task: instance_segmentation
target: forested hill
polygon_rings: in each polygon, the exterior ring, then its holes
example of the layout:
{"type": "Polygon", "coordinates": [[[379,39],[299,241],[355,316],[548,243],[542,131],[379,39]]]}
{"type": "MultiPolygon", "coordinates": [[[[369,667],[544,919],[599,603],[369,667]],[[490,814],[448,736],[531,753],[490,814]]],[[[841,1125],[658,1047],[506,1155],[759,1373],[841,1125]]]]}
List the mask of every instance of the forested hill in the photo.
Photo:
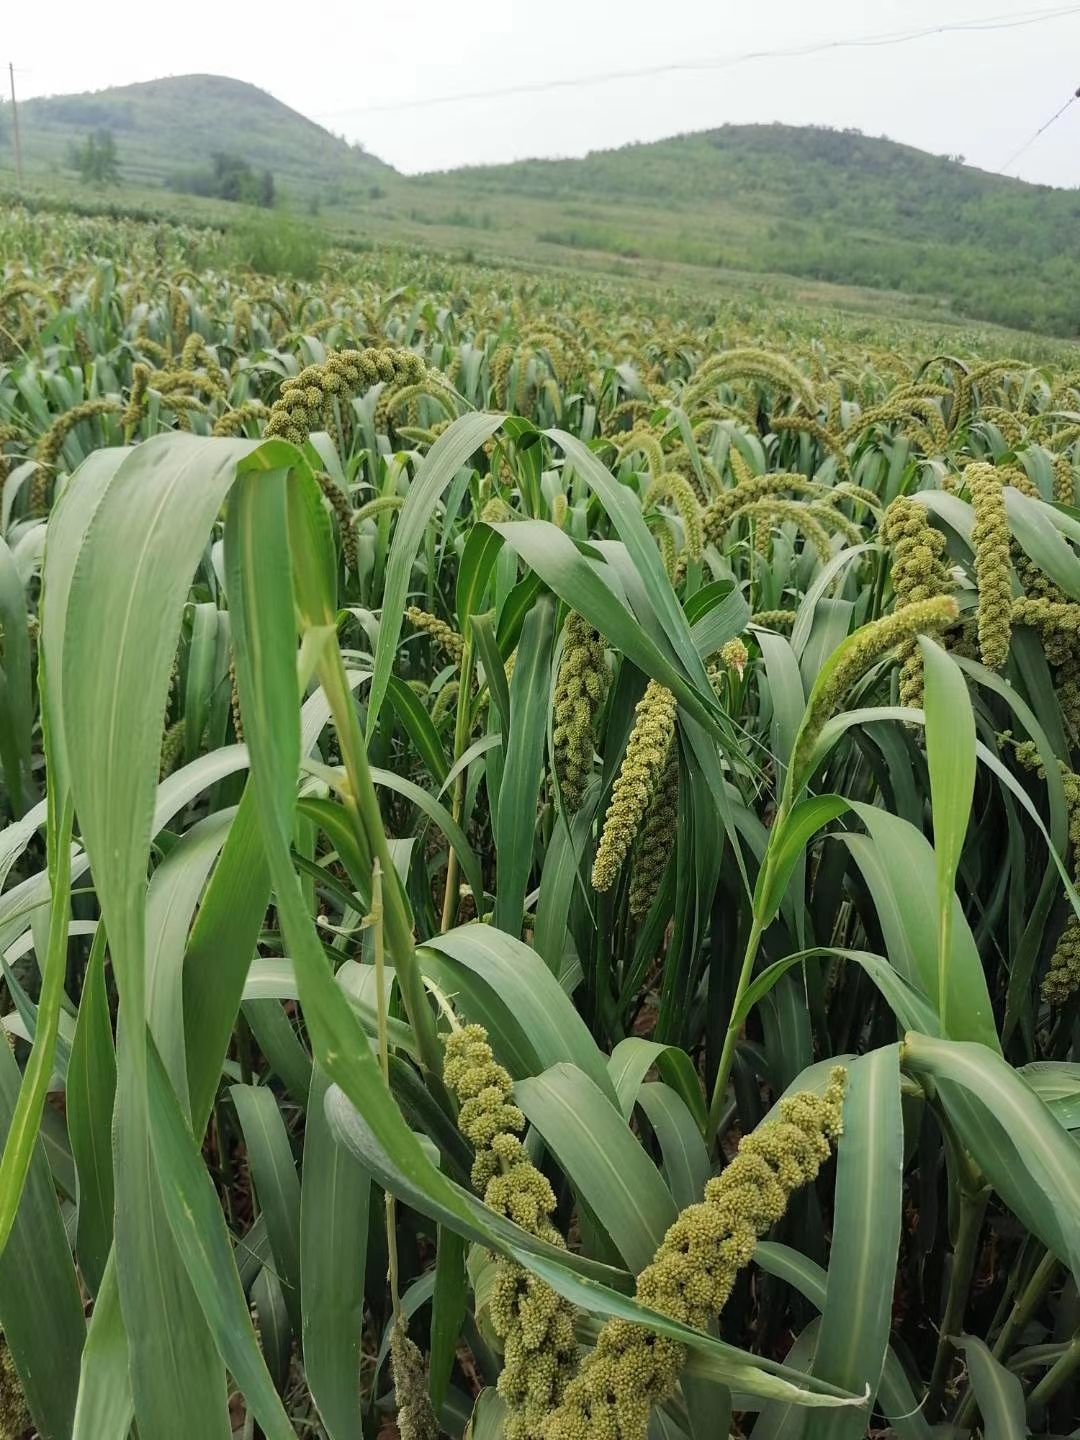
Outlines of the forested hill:
{"type": "Polygon", "coordinates": [[[534,160],[423,177],[409,183],[469,203],[518,200],[551,212],[547,238],[562,244],[757,270],[779,270],[808,277],[947,297],[958,311],[1014,325],[1073,335],[1080,334],[1080,191],[1038,186],[976,169],[961,161],[855,132],[776,125],[734,126],[591,154],[580,160],[534,160]]]}

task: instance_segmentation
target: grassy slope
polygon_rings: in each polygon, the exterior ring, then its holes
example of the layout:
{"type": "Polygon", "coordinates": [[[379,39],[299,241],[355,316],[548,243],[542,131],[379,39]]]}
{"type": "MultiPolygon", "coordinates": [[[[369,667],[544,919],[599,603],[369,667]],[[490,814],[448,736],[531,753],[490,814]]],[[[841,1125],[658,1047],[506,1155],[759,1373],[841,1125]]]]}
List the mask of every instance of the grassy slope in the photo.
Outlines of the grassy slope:
{"type": "MultiPolygon", "coordinates": [[[[365,189],[390,170],[381,161],[353,147],[251,84],[213,75],[191,75],[163,79],[84,94],[34,99],[19,105],[25,167],[32,177],[64,170],[69,148],[95,129],[106,128],[114,132],[124,181],[134,185],[160,185],[177,171],[205,166],[214,150],[240,155],[258,169],[268,168],[296,196],[325,193],[336,185],[345,196],[365,189]]],[[[0,149],[0,165],[11,168],[10,118],[6,117],[0,149]]]]}
{"type": "Polygon", "coordinates": [[[712,266],[781,271],[799,276],[945,297],[961,313],[1061,334],[1080,335],[1080,192],[1025,184],[891,142],[844,132],[774,125],[733,127],[561,161],[530,161],[399,181],[389,197],[408,218],[479,227],[481,234],[509,227],[537,242],[712,266]]]}
{"type": "MultiPolygon", "coordinates": [[[[185,76],[85,95],[26,102],[22,109],[27,170],[39,181],[71,194],[72,178],[63,172],[68,146],[100,124],[112,125],[126,187],[119,197],[150,205],[168,174],[205,164],[213,149],[228,149],[273,172],[286,202],[299,208],[318,195],[324,222],[338,233],[539,262],[658,272],[669,265],[707,268],[721,285],[739,271],[856,286],[909,296],[920,307],[1063,336],[1080,336],[1080,192],[1027,185],[885,140],[806,127],[737,126],[560,161],[534,161],[413,177],[401,176],[250,85],[213,76],[185,76]]],[[[10,128],[0,117],[0,180],[12,162],[10,128]]]]}

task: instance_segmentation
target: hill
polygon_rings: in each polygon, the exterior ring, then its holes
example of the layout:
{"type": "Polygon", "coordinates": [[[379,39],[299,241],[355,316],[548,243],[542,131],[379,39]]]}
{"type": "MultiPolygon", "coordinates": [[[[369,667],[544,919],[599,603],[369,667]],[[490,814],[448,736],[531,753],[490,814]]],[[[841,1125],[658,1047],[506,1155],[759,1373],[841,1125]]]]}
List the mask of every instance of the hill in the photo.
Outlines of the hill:
{"type": "MultiPolygon", "coordinates": [[[[391,169],[376,158],[341,139],[252,84],[214,75],[185,75],[86,93],[31,99],[19,104],[19,114],[25,172],[30,179],[59,174],[66,168],[70,149],[98,130],[111,131],[117,147],[121,177],[129,185],[159,186],[182,172],[208,166],[214,152],[226,152],[244,159],[257,171],[269,169],[287,193],[306,199],[312,196],[345,198],[363,191],[391,169]]],[[[0,168],[14,167],[7,107],[3,107],[8,124],[0,121],[0,168]]]]}
{"type": "MultiPolygon", "coordinates": [[[[325,224],[351,242],[407,241],[437,250],[458,249],[497,257],[661,274],[665,265],[705,267],[720,286],[733,271],[787,276],[916,297],[929,310],[1072,338],[1080,337],[1080,191],[1035,186],[860,132],[776,125],[733,126],[561,160],[539,160],[406,177],[248,83],[210,75],[187,75],[84,94],[30,100],[19,106],[27,177],[65,194],[93,194],[75,180],[68,161],[70,149],[99,128],[113,132],[123,187],[105,192],[111,202],[146,208],[179,173],[207,166],[215,150],[231,152],[275,177],[280,202],[297,209],[317,199],[325,224]]],[[[12,177],[11,127],[0,105],[0,179],[12,177]]],[[[185,198],[185,217],[203,213],[185,198]]],[[[214,211],[218,224],[238,207],[214,211]]]]}
{"type": "Polygon", "coordinates": [[[464,215],[478,216],[481,228],[528,230],[544,244],[727,268],[783,272],[802,277],[942,297],[958,312],[1008,325],[1073,336],[1080,334],[1080,191],[1027,184],[884,139],[813,127],[735,126],[592,154],[578,160],[536,160],[418,177],[405,183],[428,206],[429,218],[444,224],[464,215]]]}

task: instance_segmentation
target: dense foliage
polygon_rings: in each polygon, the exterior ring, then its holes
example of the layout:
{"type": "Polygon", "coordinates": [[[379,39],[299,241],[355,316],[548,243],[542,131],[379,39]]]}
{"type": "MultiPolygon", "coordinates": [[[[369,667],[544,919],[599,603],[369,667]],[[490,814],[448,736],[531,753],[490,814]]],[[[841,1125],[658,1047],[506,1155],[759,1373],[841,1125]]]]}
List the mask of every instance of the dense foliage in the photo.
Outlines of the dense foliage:
{"type": "Polygon", "coordinates": [[[272,281],[228,264],[228,237],[158,225],[14,212],[0,220],[0,625],[2,1044],[0,1048],[0,1436],[100,1440],[377,1435],[392,1416],[405,1440],[446,1435],[546,1440],[806,1436],[1065,1433],[1075,1424],[1080,1276],[1080,773],[1080,363],[1068,349],[1007,353],[994,336],[878,325],[738,299],[704,316],[700,296],[393,254],[333,257],[316,279],[272,281]]]}

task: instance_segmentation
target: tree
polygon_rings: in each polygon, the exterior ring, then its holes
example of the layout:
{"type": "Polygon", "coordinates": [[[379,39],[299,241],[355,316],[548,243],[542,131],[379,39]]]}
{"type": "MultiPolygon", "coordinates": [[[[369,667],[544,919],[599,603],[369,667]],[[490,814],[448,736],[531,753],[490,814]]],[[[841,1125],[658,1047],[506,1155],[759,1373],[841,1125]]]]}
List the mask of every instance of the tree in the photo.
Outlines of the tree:
{"type": "Polygon", "coordinates": [[[110,130],[104,129],[88,135],[82,146],[72,146],[70,156],[71,162],[85,182],[100,185],[115,185],[120,183],[118,156],[114,136],[110,130]]]}

